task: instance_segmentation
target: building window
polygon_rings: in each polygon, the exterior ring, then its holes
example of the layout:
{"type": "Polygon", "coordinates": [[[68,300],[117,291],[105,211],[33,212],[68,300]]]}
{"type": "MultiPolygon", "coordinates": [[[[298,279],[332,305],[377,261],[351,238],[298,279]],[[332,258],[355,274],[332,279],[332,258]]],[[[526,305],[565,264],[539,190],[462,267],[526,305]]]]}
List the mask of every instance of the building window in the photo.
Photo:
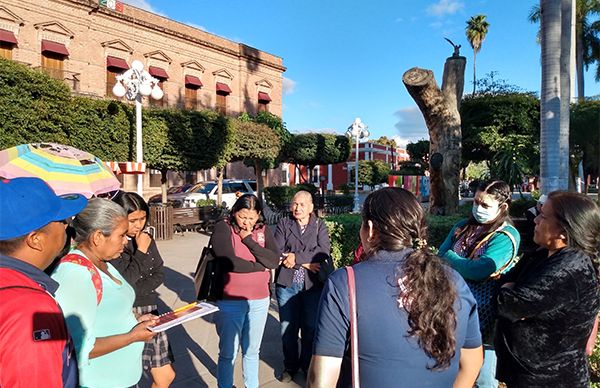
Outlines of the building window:
{"type": "Polygon", "coordinates": [[[8,44],[5,42],[0,42],[0,57],[2,58],[11,60],[12,58],[12,50],[14,46],[12,44],[8,44]]]}
{"type": "Polygon", "coordinates": [[[162,99],[158,100],[155,100],[151,98],[149,99],[151,107],[152,106],[162,107],[166,105],[168,100],[167,95],[164,88],[164,83],[169,77],[166,71],[162,68],[154,66],[149,66],[148,71],[150,75],[159,80],[158,85],[163,91],[164,94],[162,99]]]}
{"type": "Polygon", "coordinates": [[[218,93],[216,97],[216,111],[222,115],[226,115],[227,113],[227,95],[225,94],[220,94],[218,93]]]}
{"type": "Polygon", "coordinates": [[[198,109],[197,108],[197,101],[198,89],[187,85],[185,87],[185,100],[184,105],[185,109],[192,110],[198,109]]]}
{"type": "MultiPolygon", "coordinates": [[[[167,97],[166,93],[163,93],[163,98],[158,100],[152,99],[154,98],[149,98],[150,105],[153,106],[158,107],[162,107],[166,105],[167,97]]],[[[164,84],[165,80],[163,79],[159,79],[158,86],[164,92],[164,84]]]]}
{"type": "Polygon", "coordinates": [[[13,32],[8,30],[0,29],[0,57],[11,60],[12,58],[12,52],[13,48],[17,45],[17,41],[15,36],[13,32]]]}
{"type": "Polygon", "coordinates": [[[222,115],[227,115],[227,96],[232,92],[229,86],[223,83],[217,82],[216,85],[216,111],[222,115]]]}
{"type": "Polygon", "coordinates": [[[60,80],[65,80],[64,67],[64,60],[70,55],[64,44],[46,40],[42,40],[42,62],[41,60],[42,69],[53,78],[60,80]]]}
{"type": "Polygon", "coordinates": [[[114,97],[112,90],[117,81],[116,80],[116,76],[124,72],[129,69],[127,62],[123,59],[111,56],[107,56],[107,60],[106,63],[107,67],[106,76],[106,97],[114,97]]]}
{"type": "Polygon", "coordinates": [[[189,75],[185,75],[185,100],[184,105],[185,109],[194,110],[198,107],[197,103],[198,97],[198,89],[203,86],[203,85],[199,78],[195,76],[189,75]]]}
{"type": "Polygon", "coordinates": [[[268,93],[263,92],[259,92],[258,95],[258,112],[264,112],[262,111],[269,112],[268,105],[270,103],[271,99],[268,93]]]}

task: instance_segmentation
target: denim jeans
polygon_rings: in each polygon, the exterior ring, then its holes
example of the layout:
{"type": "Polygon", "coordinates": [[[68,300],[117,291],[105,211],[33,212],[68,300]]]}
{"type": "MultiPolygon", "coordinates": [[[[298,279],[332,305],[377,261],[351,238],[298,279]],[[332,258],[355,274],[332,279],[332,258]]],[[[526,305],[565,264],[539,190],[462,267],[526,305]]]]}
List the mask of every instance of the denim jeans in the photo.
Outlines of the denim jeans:
{"type": "Polygon", "coordinates": [[[277,285],[276,290],[276,294],[279,306],[279,311],[285,370],[295,372],[300,369],[307,371],[310,364],[317,314],[318,305],[322,289],[319,287],[314,287],[309,290],[304,290],[304,284],[296,283],[292,283],[291,287],[286,287],[277,285]],[[299,353],[298,344],[298,340],[299,332],[301,332],[301,347],[299,353]]]}
{"type": "Polygon", "coordinates": [[[494,349],[492,345],[488,345],[484,344],[484,361],[475,385],[478,388],[498,388],[498,382],[495,378],[496,371],[497,357],[494,349]]]}
{"type": "Polygon", "coordinates": [[[243,360],[242,364],[245,388],[258,388],[259,356],[260,347],[265,326],[270,302],[269,298],[255,300],[221,300],[216,303],[220,310],[216,318],[216,326],[219,337],[219,352],[217,372],[218,388],[231,388],[233,384],[233,377],[234,365],[238,350],[241,345],[243,360]]]}

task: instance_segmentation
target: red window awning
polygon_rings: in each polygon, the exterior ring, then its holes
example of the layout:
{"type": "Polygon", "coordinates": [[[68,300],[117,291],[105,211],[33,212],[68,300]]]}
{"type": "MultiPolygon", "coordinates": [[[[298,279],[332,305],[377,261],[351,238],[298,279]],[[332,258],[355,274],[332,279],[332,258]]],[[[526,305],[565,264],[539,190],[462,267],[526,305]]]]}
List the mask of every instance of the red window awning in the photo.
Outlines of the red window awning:
{"type": "Polygon", "coordinates": [[[0,42],[3,42],[16,45],[18,43],[16,38],[13,32],[2,29],[0,29],[0,42]]]}
{"type": "Polygon", "coordinates": [[[268,102],[272,101],[268,93],[260,92],[258,92],[258,101],[260,102],[264,102],[268,103],[268,102]]]}
{"type": "Polygon", "coordinates": [[[223,83],[217,82],[216,85],[216,90],[218,93],[229,94],[232,92],[232,91],[228,85],[223,83]]]}
{"type": "Polygon", "coordinates": [[[129,69],[129,67],[127,63],[124,59],[116,57],[111,56],[107,56],[107,68],[112,68],[125,70],[129,69]]]}
{"type": "Polygon", "coordinates": [[[64,44],[47,40],[42,40],[41,45],[41,51],[44,52],[49,52],[65,56],[69,56],[69,52],[64,44]]]}
{"type": "Polygon", "coordinates": [[[195,87],[202,87],[203,85],[201,81],[198,77],[191,75],[186,75],[185,78],[185,85],[189,85],[195,87]]]}
{"type": "Polygon", "coordinates": [[[154,77],[164,80],[168,79],[169,77],[165,70],[159,67],[151,66],[149,66],[148,70],[150,74],[154,77]]]}

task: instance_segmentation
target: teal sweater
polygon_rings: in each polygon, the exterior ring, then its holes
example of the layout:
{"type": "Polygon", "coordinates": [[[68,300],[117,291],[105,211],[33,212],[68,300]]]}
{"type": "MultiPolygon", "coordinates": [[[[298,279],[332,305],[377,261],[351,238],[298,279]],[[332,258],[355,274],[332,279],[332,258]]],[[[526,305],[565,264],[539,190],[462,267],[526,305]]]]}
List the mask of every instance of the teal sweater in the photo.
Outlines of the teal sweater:
{"type": "Polygon", "coordinates": [[[483,247],[483,253],[475,260],[461,256],[452,250],[454,243],[454,235],[457,229],[465,225],[468,219],[465,219],[458,222],[452,229],[439,249],[438,255],[449,263],[449,265],[462,275],[464,279],[478,281],[484,280],[499,269],[511,259],[518,249],[520,241],[520,233],[511,225],[503,226],[503,230],[511,234],[517,246],[513,248],[513,243],[507,235],[503,233],[497,233],[486,242],[483,247]]]}

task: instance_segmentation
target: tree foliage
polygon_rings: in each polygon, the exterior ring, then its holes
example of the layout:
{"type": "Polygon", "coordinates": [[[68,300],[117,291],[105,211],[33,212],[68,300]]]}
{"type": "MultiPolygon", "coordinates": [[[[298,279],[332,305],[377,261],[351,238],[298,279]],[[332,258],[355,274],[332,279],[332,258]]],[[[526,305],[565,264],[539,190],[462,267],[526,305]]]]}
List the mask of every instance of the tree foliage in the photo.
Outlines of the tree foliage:
{"type": "Polygon", "coordinates": [[[421,164],[424,168],[428,168],[430,144],[429,140],[420,140],[415,143],[407,143],[407,151],[409,155],[412,162],[417,162],[421,164]]]}
{"type": "Polygon", "coordinates": [[[527,172],[535,172],[539,167],[539,131],[540,125],[539,100],[531,93],[502,93],[498,94],[487,94],[464,97],[460,107],[463,140],[462,155],[462,162],[464,167],[470,162],[488,161],[496,154],[501,151],[517,152],[520,158],[523,158],[524,166],[527,172]],[[520,144],[526,146],[526,150],[518,153],[520,144]]]}
{"type": "Polygon", "coordinates": [[[570,126],[570,143],[571,153],[577,158],[573,161],[577,164],[579,160],[583,160],[584,175],[600,176],[600,101],[586,101],[573,105],[571,109],[570,126]]]}
{"type": "Polygon", "coordinates": [[[373,186],[383,183],[387,182],[391,171],[388,165],[384,162],[380,160],[371,160],[367,161],[363,160],[359,160],[359,169],[358,174],[359,180],[359,184],[373,186]]]}
{"type": "Polygon", "coordinates": [[[289,161],[301,165],[311,166],[333,164],[347,161],[350,154],[350,140],[345,136],[331,134],[311,133],[293,135],[290,143],[289,152],[289,161]]]}
{"type": "Polygon", "coordinates": [[[375,143],[391,147],[394,149],[398,146],[397,145],[394,139],[391,139],[386,136],[381,136],[381,137],[373,141],[375,143]]]}

